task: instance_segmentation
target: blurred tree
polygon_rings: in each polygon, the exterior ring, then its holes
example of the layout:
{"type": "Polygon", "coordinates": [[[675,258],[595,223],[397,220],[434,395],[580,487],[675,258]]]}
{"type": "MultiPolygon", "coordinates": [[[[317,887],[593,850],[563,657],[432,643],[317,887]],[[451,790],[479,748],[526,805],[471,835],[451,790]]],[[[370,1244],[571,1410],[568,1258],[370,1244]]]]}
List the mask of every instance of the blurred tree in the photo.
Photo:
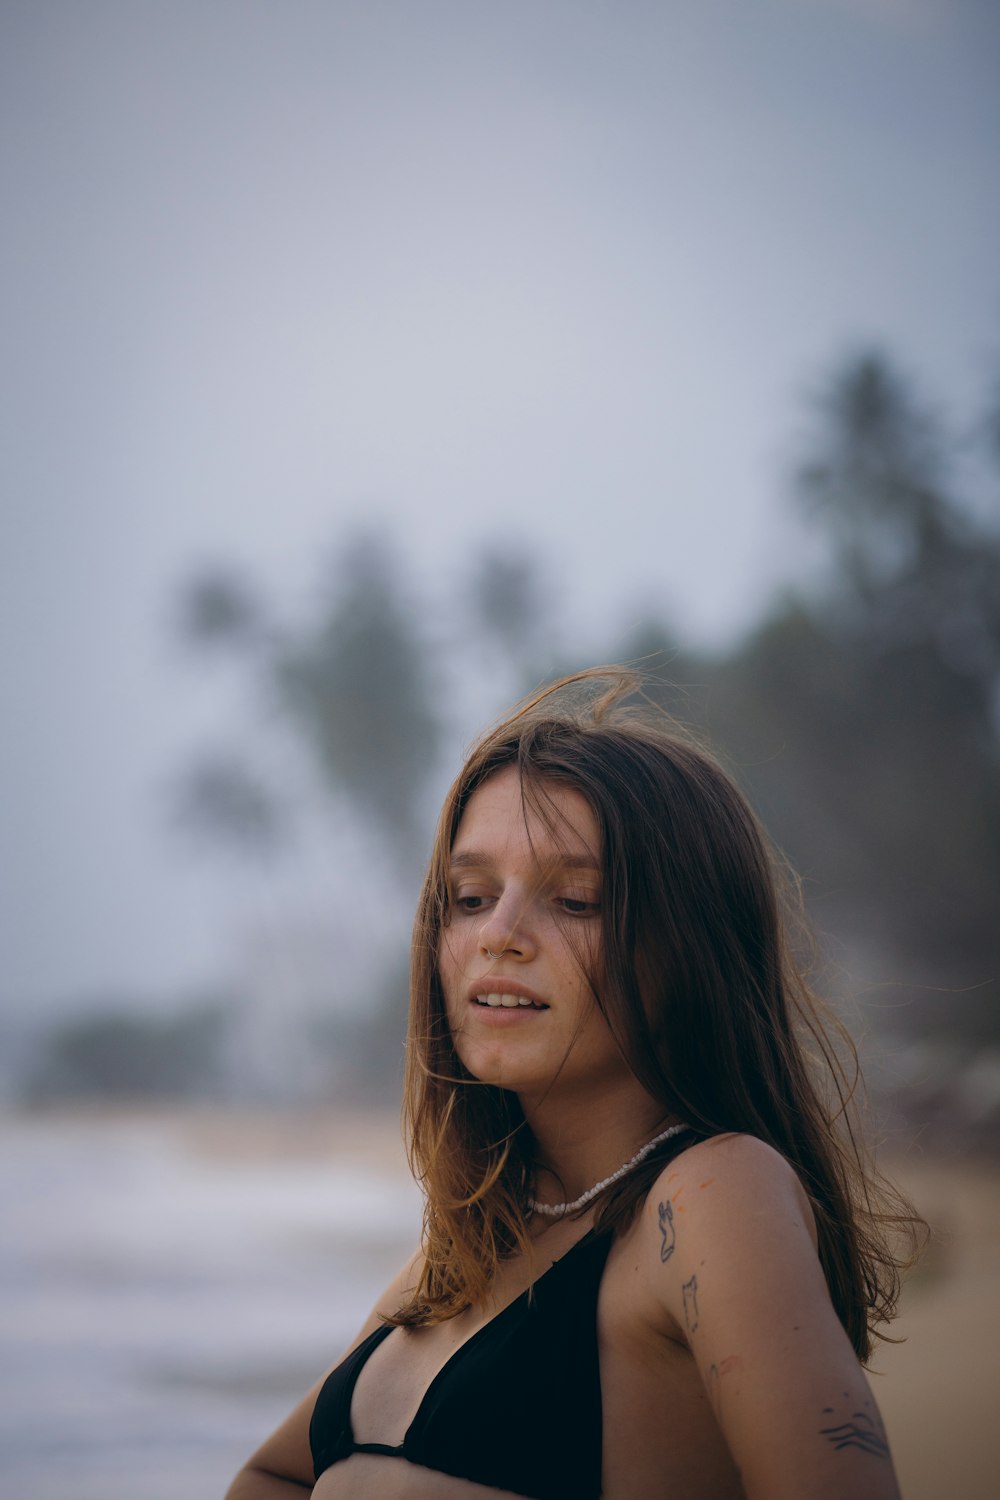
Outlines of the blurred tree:
{"type": "Polygon", "coordinates": [[[772,830],[810,882],[811,901],[826,925],[849,937],[908,993],[907,1017],[925,1028],[965,1035],[969,1040],[1000,1037],[1000,749],[996,710],[1000,647],[1000,537],[973,519],[949,486],[948,443],[896,373],[879,356],[868,354],[839,371],[820,403],[811,453],[795,479],[798,502],[827,538],[831,568],[827,590],[810,602],[791,596],[719,667],[712,711],[712,732],[739,757],[742,773],[772,830]]]}
{"type": "Polygon", "coordinates": [[[345,795],[373,825],[407,870],[415,869],[423,859],[429,818],[424,804],[427,784],[434,767],[441,729],[429,660],[422,642],[415,609],[407,603],[400,570],[385,543],[373,534],[357,537],[344,551],[329,599],[324,601],[319,622],[295,639],[286,639],[274,654],[273,669],[281,708],[312,750],[327,787],[345,795]]]}
{"type": "MultiPolygon", "coordinates": [[[[169,808],[175,828],[204,845],[226,848],[240,859],[274,857],[291,838],[291,810],[288,797],[273,787],[267,775],[242,751],[203,752],[176,777],[169,793],[169,808]]],[[[176,631],[182,643],[202,656],[221,652],[267,676],[274,637],[264,606],[251,582],[231,566],[211,564],[182,583],[175,606],[176,631]]]]}
{"type": "Polygon", "coordinates": [[[843,627],[865,637],[876,651],[922,645],[941,658],[949,669],[976,682],[982,702],[989,703],[1000,666],[1000,536],[983,528],[953,494],[949,447],[941,427],[914,397],[902,377],[881,358],[868,353],[840,372],[820,401],[816,451],[800,468],[796,486],[801,507],[816,518],[829,540],[835,571],[835,598],[843,627]]]}
{"type": "MultiPolygon", "coordinates": [[[[252,588],[229,568],[213,567],[184,583],[177,614],[183,639],[203,649],[234,647],[297,744],[308,749],[323,791],[350,804],[376,831],[410,874],[421,856],[429,818],[424,800],[441,733],[428,657],[392,551],[377,534],[362,534],[345,547],[329,587],[320,597],[317,619],[296,629],[274,627],[252,588]]],[[[183,775],[174,801],[182,824],[245,852],[275,852],[290,834],[290,796],[241,754],[204,756],[183,775]]]]}
{"type": "Polygon", "coordinates": [[[173,795],[175,821],[188,835],[203,842],[226,846],[241,858],[255,855],[262,858],[278,853],[290,836],[290,807],[238,757],[226,754],[210,757],[205,756],[178,778],[173,795]]]}
{"type": "Polygon", "coordinates": [[[177,613],[178,630],[181,639],[202,650],[218,646],[235,647],[241,650],[258,643],[265,636],[267,625],[263,607],[250,583],[233,569],[216,565],[209,567],[186,582],[180,590],[177,613]]]}
{"type": "Polygon", "coordinates": [[[801,507],[818,515],[826,531],[837,564],[840,588],[848,587],[867,607],[875,606],[884,587],[897,581],[922,551],[955,523],[950,507],[938,488],[945,466],[940,433],[931,414],[918,406],[900,375],[880,356],[870,351],[840,370],[817,402],[820,419],[813,451],[801,465],[796,480],[801,507]]]}
{"type": "Polygon", "coordinates": [[[126,1003],[97,1004],[86,1016],[56,1024],[45,1039],[40,1057],[20,1088],[23,1102],[33,1104],[100,1099],[147,1100],[157,1098],[219,1098],[223,1087],[222,1043],[231,1018],[228,1000],[210,999],[172,1017],[141,1015],[126,1003]]]}
{"type": "Polygon", "coordinates": [[[510,672],[517,691],[527,691],[538,679],[540,660],[552,653],[550,609],[550,592],[537,559],[523,549],[491,544],[484,549],[473,562],[467,594],[467,604],[476,634],[485,637],[502,658],[510,672]]]}
{"type": "Polygon", "coordinates": [[[451,762],[458,762],[463,746],[486,725],[532,690],[572,669],[563,660],[562,625],[565,619],[557,601],[558,586],[534,546],[530,549],[505,537],[490,539],[480,546],[461,570],[461,584],[449,604],[454,615],[443,623],[444,663],[453,686],[450,697],[456,731],[450,751],[451,762]]]}
{"type": "MultiPolygon", "coordinates": [[[[173,798],[176,821],[189,833],[235,852],[241,858],[274,856],[290,842],[295,812],[302,829],[310,795],[345,806],[388,852],[391,872],[399,879],[398,901],[387,910],[375,965],[354,963],[355,983],[364,983],[368,1002],[354,1029],[336,1021],[332,1053],[348,1051],[367,1089],[398,1090],[405,1006],[406,941],[418,873],[425,857],[432,817],[426,798],[441,738],[441,714],[431,661],[415,606],[408,598],[397,559],[381,536],[368,531],[346,545],[308,617],[300,624],[275,626],[247,582],[227,568],[211,568],[183,585],[178,613],[182,637],[204,653],[226,647],[248,672],[262,707],[270,711],[272,749],[291,746],[298,755],[281,773],[259,769],[269,737],[253,735],[251,752],[203,755],[180,777],[173,798]],[[301,751],[314,772],[310,785],[300,786],[301,751]]],[[[292,974],[278,990],[264,985],[246,999],[245,1027],[263,1036],[275,1023],[284,1028],[286,1068],[295,1050],[291,1030],[305,1037],[318,1018],[308,1009],[315,1001],[295,979],[294,931],[282,941],[292,974]]],[[[361,872],[345,867],[340,901],[350,900],[360,881],[385,878],[385,869],[372,859],[361,872]]],[[[296,1079],[275,1078],[277,1090],[296,1088],[296,1079]]]]}
{"type": "Polygon", "coordinates": [[[470,591],[473,612],[492,636],[505,647],[512,657],[521,657],[527,649],[537,649],[543,612],[543,593],[538,565],[523,551],[505,551],[491,546],[481,553],[473,569],[470,591]]]}

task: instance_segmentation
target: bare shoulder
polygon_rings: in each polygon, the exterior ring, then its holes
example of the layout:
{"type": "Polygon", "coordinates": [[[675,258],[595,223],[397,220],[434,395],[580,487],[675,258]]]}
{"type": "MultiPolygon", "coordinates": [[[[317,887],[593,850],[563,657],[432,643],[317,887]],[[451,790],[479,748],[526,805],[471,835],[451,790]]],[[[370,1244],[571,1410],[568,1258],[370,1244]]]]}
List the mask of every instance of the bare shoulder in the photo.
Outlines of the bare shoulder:
{"type": "Polygon", "coordinates": [[[423,1250],[419,1247],[405,1263],[378,1299],[368,1320],[359,1334],[356,1343],[371,1333],[384,1318],[393,1316],[399,1309],[401,1305],[414,1291],[419,1280],[424,1261],[423,1250]]]}
{"type": "Polygon", "coordinates": [[[816,1296],[828,1297],[817,1254],[817,1231],[811,1205],[795,1171],[779,1152],[757,1138],[743,1134],[725,1134],[694,1144],[665,1166],[651,1189],[630,1235],[638,1278],[636,1285],[649,1321],[669,1335],[686,1338],[691,1331],[692,1299],[710,1279],[725,1299],[765,1297],[765,1284],[773,1275],[807,1282],[816,1296]]]}
{"type": "Polygon", "coordinates": [[[745,1235],[755,1224],[761,1229],[791,1223],[805,1228],[815,1247],[816,1227],[809,1199],[795,1170],[777,1150],[758,1138],[745,1134],[730,1133],[703,1140],[683,1151],[661,1172],[644,1204],[643,1219],[659,1229],[665,1225],[686,1223],[691,1233],[717,1235],[720,1230],[738,1223],[745,1235]]]}
{"type": "Polygon", "coordinates": [[[735,1186],[749,1179],[782,1183],[797,1183],[798,1179],[792,1167],[776,1149],[757,1137],[746,1133],[728,1132],[699,1141],[679,1153],[664,1170],[661,1179],[674,1172],[695,1173],[710,1169],[713,1176],[725,1185],[730,1183],[735,1186]]]}
{"type": "Polygon", "coordinates": [[[816,1228],[809,1200],[795,1171],[779,1152],[750,1135],[733,1134],[705,1140],[682,1152],[659,1174],[628,1237],[620,1263],[632,1272],[633,1309],[648,1331],[670,1344],[684,1344],[693,1358],[749,1500],[821,1495],[832,1500],[898,1500],[898,1491],[878,1408],[835,1308],[817,1250],[816,1228]]]}

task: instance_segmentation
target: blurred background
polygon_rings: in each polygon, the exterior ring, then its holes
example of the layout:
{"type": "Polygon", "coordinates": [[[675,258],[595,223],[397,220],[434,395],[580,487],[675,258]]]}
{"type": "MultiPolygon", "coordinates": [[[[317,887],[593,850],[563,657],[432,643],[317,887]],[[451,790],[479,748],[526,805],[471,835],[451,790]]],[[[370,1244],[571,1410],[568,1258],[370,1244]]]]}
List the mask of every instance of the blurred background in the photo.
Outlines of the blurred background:
{"type": "Polygon", "coordinates": [[[0,475],[0,1183],[5,1211],[0,1233],[0,1481],[24,1500],[219,1496],[234,1468],[346,1343],[417,1234],[420,1211],[397,1137],[408,929],[437,804],[474,733],[540,680],[603,660],[643,662],[664,707],[708,735],[798,869],[825,954],[822,983],[860,1039],[884,1159],[936,1228],[876,1382],[907,1496],[984,1500],[1000,1492],[996,1430],[1000,1101],[1000,12],[991,0],[758,0],[758,4],[523,0],[7,1],[0,12],[0,170],[4,203],[0,475]]]}

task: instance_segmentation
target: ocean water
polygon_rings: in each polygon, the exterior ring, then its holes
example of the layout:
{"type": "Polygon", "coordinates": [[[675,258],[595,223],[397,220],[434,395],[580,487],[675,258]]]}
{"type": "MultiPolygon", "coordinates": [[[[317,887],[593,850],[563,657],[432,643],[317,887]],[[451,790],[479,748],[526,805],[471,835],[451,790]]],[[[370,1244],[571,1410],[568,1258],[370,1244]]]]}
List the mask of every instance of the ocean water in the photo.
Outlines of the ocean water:
{"type": "Polygon", "coordinates": [[[70,1118],[10,1117],[0,1120],[0,1495],[22,1500],[215,1500],[222,1496],[236,1468],[352,1339],[376,1297],[417,1241],[420,1195],[400,1166],[352,1166],[349,1151],[272,1156],[247,1150],[234,1156],[198,1150],[182,1121],[159,1118],[70,1118]]]}

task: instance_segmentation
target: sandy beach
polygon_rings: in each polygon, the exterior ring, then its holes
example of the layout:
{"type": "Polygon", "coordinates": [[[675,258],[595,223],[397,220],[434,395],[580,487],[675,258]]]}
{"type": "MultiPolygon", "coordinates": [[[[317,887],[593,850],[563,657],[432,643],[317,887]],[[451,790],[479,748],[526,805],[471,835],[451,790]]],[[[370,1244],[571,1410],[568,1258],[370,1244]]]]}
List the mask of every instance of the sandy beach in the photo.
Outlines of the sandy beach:
{"type": "MultiPolygon", "coordinates": [[[[354,1109],[305,1115],[202,1111],[47,1114],[0,1119],[0,1187],[11,1210],[0,1225],[0,1395],[0,1490],[26,1500],[104,1500],[117,1493],[143,1500],[216,1500],[237,1465],[351,1338],[371,1301],[418,1237],[420,1203],[407,1171],[398,1121],[389,1113],[354,1109]],[[60,1445],[51,1445],[50,1416],[59,1412],[60,1445]]],[[[907,1500],[995,1500],[1000,1494],[1000,1354],[996,1332],[1000,1314],[1000,1162],[911,1156],[885,1165],[935,1229],[930,1248],[908,1279],[894,1334],[903,1341],[879,1349],[873,1379],[907,1500]]]]}
{"type": "MultiPolygon", "coordinates": [[[[883,1162],[884,1171],[902,1186],[931,1226],[932,1237],[923,1257],[906,1279],[899,1316],[889,1332],[898,1342],[882,1344],[873,1361],[873,1385],[887,1426],[905,1500],[998,1500],[1000,1485],[1000,1161],[913,1156],[883,1162]]],[[[291,1118],[238,1123],[224,1117],[192,1119],[188,1126],[200,1149],[218,1153],[264,1152],[273,1157],[348,1151],[358,1160],[386,1170],[406,1170],[398,1123],[392,1115],[356,1112],[313,1119],[291,1118]]]]}
{"type": "Polygon", "coordinates": [[[932,1227],[933,1237],[923,1260],[910,1275],[904,1290],[901,1313],[891,1332],[904,1342],[883,1346],[875,1357],[873,1386],[889,1431],[904,1500],[996,1500],[1000,1493],[1000,1166],[995,1161],[939,1160],[929,1157],[885,1164],[888,1172],[904,1186],[932,1227]]]}

